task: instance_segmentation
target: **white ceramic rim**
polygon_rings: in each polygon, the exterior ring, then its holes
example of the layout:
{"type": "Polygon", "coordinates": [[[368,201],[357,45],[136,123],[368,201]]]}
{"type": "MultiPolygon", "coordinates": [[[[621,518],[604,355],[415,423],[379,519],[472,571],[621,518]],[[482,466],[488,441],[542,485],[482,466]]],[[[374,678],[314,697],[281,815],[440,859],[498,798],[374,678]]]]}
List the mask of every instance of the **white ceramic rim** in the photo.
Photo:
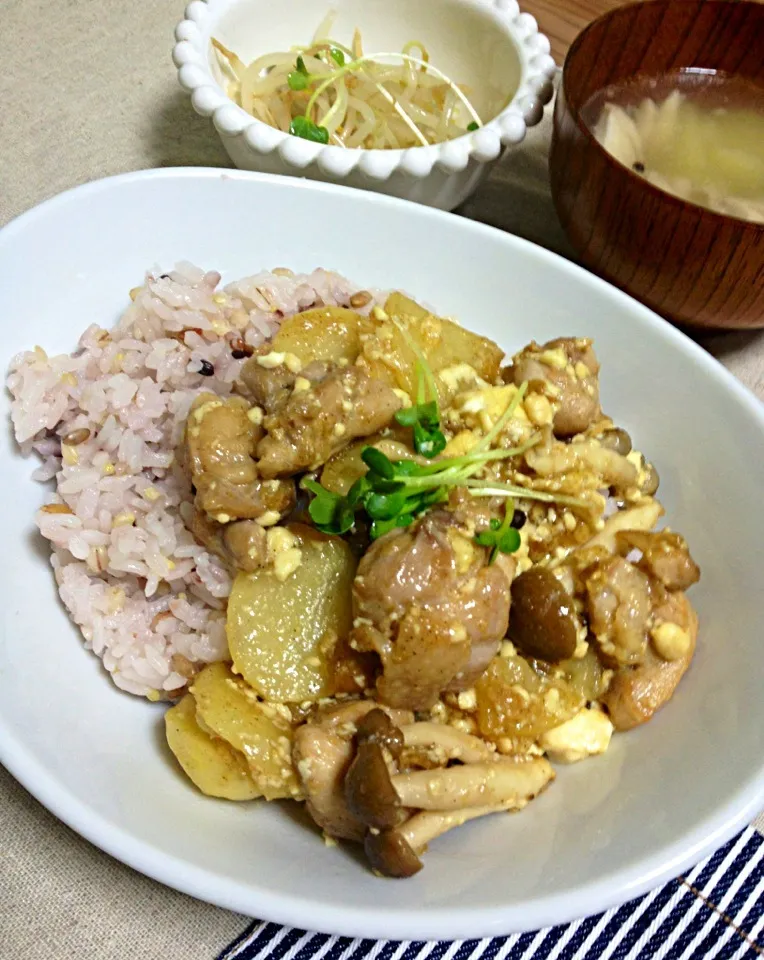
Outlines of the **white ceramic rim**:
{"type": "Polygon", "coordinates": [[[540,122],[545,104],[551,99],[556,65],[550,54],[550,41],[539,32],[535,17],[522,13],[516,0],[461,0],[464,4],[486,9],[514,41],[520,62],[521,74],[518,90],[502,111],[476,131],[443,143],[397,150],[350,149],[307,141],[275,129],[248,114],[231,100],[215,78],[209,64],[209,42],[217,19],[237,0],[192,0],[175,31],[176,42],[172,54],[181,86],[190,93],[194,108],[201,116],[210,117],[222,137],[241,136],[251,151],[262,156],[277,152],[289,169],[301,170],[313,163],[328,177],[342,178],[357,170],[378,181],[386,180],[399,171],[415,178],[425,178],[436,167],[448,173],[456,173],[465,169],[471,160],[486,163],[496,160],[504,148],[522,141],[528,128],[540,122]]]}
{"type": "MultiPolygon", "coordinates": [[[[160,852],[98,816],[66,790],[37,762],[29,758],[15,731],[0,721],[0,763],[56,817],[105,852],[142,873],[174,889],[234,911],[288,925],[346,936],[386,939],[394,929],[396,939],[458,939],[505,935],[569,922],[617,906],[671,880],[725,843],[755,818],[764,800],[764,767],[712,815],[700,822],[688,836],[635,867],[622,869],[604,880],[594,879],[570,895],[557,895],[525,909],[523,917],[512,916],[512,904],[463,913],[449,909],[429,910],[424,927],[409,912],[392,910],[371,919],[362,908],[319,907],[304,899],[244,888],[241,884],[160,852]]],[[[460,230],[501,238],[508,251],[518,247],[563,272],[606,290],[615,303],[621,302],[661,339],[688,354],[706,375],[722,383],[764,428],[764,405],[731,374],[694,342],[638,302],[579,266],[531,242],[466,218],[459,218],[460,230]]],[[[290,190],[334,193],[351,189],[332,184],[242,171],[223,171],[213,168],[168,168],[124,174],[87,183],[55,196],[21,215],[0,231],[0,260],[19,235],[56,208],[89,200],[121,183],[155,180],[227,178],[233,180],[287,184],[290,190]]],[[[401,213],[429,219],[434,231],[452,214],[375,193],[354,190],[361,205],[392,205],[401,213]]]]}

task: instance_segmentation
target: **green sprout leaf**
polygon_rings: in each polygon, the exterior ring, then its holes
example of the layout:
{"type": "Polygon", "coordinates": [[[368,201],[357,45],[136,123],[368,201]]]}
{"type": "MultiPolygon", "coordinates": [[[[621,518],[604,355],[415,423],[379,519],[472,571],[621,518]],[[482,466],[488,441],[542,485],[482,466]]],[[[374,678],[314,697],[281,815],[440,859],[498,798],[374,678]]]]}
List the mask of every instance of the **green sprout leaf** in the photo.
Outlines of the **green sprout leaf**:
{"type": "Polygon", "coordinates": [[[368,515],[374,520],[392,520],[401,514],[406,506],[406,496],[402,491],[389,494],[372,493],[364,500],[364,507],[368,515]]]}
{"type": "Polygon", "coordinates": [[[479,129],[479,124],[475,121],[472,122],[467,125],[467,131],[472,132],[473,132],[479,129]]]}
{"type": "Polygon", "coordinates": [[[405,427],[413,427],[419,420],[418,408],[413,406],[397,411],[394,417],[397,423],[405,427]]]}
{"type": "Polygon", "coordinates": [[[293,119],[290,125],[290,134],[307,140],[324,144],[328,143],[329,139],[329,134],[326,128],[318,125],[305,116],[298,116],[293,119]]]}
{"type": "Polygon", "coordinates": [[[413,514],[400,515],[394,519],[374,521],[371,526],[370,531],[371,540],[375,540],[384,535],[396,529],[404,528],[412,524],[416,518],[413,514]]]}
{"type": "Polygon", "coordinates": [[[302,56],[298,56],[296,60],[296,68],[297,72],[298,72],[306,77],[310,74],[309,73],[305,64],[302,56]]]}
{"type": "Polygon", "coordinates": [[[294,91],[301,91],[307,88],[309,81],[307,76],[298,71],[288,73],[287,80],[289,88],[294,91]]]}
{"type": "Polygon", "coordinates": [[[382,452],[373,447],[369,446],[364,448],[361,455],[363,461],[369,468],[372,471],[385,480],[392,480],[396,477],[395,468],[393,462],[382,452]]]}
{"type": "Polygon", "coordinates": [[[440,428],[440,412],[438,403],[437,390],[432,372],[423,354],[408,332],[404,327],[396,324],[407,343],[416,356],[417,394],[417,404],[396,412],[395,419],[400,425],[413,428],[413,445],[416,452],[430,460],[442,452],[446,445],[446,439],[440,428]],[[426,400],[426,393],[430,394],[430,399],[426,400]]]}
{"type": "Polygon", "coordinates": [[[496,423],[468,453],[457,457],[438,458],[446,445],[446,438],[440,429],[440,416],[434,379],[422,356],[418,370],[420,385],[416,404],[397,413],[396,421],[412,429],[414,449],[431,462],[422,463],[414,459],[392,460],[379,449],[368,445],[361,450],[361,459],[369,471],[354,482],[345,497],[332,492],[313,479],[305,478],[301,486],[314,494],[307,510],[315,526],[324,533],[342,535],[354,527],[356,512],[363,511],[371,522],[370,535],[373,540],[393,530],[409,526],[435,505],[447,502],[452,489],[460,488],[473,497],[506,497],[504,520],[492,519],[488,528],[477,533],[474,541],[489,550],[489,563],[494,562],[499,553],[513,553],[520,547],[521,539],[517,526],[521,526],[525,515],[519,510],[518,523],[513,527],[514,514],[513,497],[582,507],[584,502],[572,496],[513,485],[489,478],[479,479],[474,476],[490,462],[508,460],[520,456],[542,440],[542,433],[536,433],[517,447],[493,449],[491,445],[514,414],[527,388],[527,383],[522,384],[496,423]]]}
{"type": "Polygon", "coordinates": [[[328,490],[316,481],[305,479],[302,484],[303,488],[308,490],[315,495],[308,506],[309,514],[316,528],[325,533],[332,534],[341,534],[347,532],[352,528],[354,521],[354,511],[352,505],[348,503],[347,498],[341,496],[328,490]]]}
{"type": "Polygon", "coordinates": [[[330,48],[330,54],[332,58],[339,67],[345,66],[345,57],[344,52],[336,48],[330,48]]]}
{"type": "Polygon", "coordinates": [[[364,496],[370,491],[370,484],[366,475],[358,478],[350,488],[346,496],[347,502],[353,507],[362,503],[364,496]]]}
{"type": "Polygon", "coordinates": [[[509,554],[517,551],[521,544],[521,537],[519,531],[511,526],[514,514],[514,507],[511,500],[505,504],[505,516],[503,522],[495,518],[490,521],[489,529],[479,532],[474,538],[476,543],[489,549],[489,565],[494,562],[499,552],[509,554]]]}
{"type": "Polygon", "coordinates": [[[444,434],[438,429],[429,429],[420,423],[414,425],[413,434],[414,447],[417,453],[429,459],[432,459],[444,450],[447,442],[444,434]]]}

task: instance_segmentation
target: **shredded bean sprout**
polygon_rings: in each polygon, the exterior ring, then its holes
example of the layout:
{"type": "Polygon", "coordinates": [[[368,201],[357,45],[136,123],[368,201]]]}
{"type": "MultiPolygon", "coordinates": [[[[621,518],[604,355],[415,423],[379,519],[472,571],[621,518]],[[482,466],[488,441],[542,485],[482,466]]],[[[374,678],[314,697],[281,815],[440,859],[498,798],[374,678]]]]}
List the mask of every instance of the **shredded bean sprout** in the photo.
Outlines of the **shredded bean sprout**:
{"type": "Polygon", "coordinates": [[[228,80],[227,94],[252,116],[276,128],[305,139],[349,148],[398,149],[429,145],[458,137],[483,125],[464,89],[432,64],[426,46],[419,40],[408,41],[401,51],[364,54],[360,30],[355,30],[350,48],[329,37],[335,13],[329,13],[320,24],[310,46],[262,55],[248,65],[216,39],[211,41],[228,80]]]}

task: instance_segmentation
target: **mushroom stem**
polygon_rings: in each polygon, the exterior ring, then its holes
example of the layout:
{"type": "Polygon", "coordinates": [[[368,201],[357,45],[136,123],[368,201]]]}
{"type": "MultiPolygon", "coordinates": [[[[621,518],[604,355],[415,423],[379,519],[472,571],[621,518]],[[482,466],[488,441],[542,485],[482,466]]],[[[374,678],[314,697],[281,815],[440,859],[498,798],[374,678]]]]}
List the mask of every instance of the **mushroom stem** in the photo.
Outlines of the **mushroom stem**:
{"type": "Polygon", "coordinates": [[[583,544],[582,549],[595,546],[603,546],[611,553],[616,553],[616,534],[622,530],[637,531],[651,531],[665,511],[658,501],[646,499],[638,505],[615,513],[604,521],[604,526],[600,531],[583,544]]]}
{"type": "Polygon", "coordinates": [[[448,831],[469,821],[486,815],[515,809],[511,800],[503,803],[471,807],[466,809],[449,812],[438,811],[424,812],[415,815],[393,831],[406,840],[412,851],[418,855],[422,853],[430,842],[448,831]]]}
{"type": "Polygon", "coordinates": [[[467,764],[479,763],[492,760],[497,756],[485,741],[446,725],[424,721],[401,727],[406,747],[434,747],[442,751],[444,763],[450,760],[459,760],[467,764]]]}
{"type": "Polygon", "coordinates": [[[502,758],[488,763],[481,763],[436,770],[417,771],[392,777],[391,782],[403,807],[429,811],[455,811],[498,804],[519,809],[536,796],[554,776],[552,767],[545,758],[518,762],[502,758]]]}

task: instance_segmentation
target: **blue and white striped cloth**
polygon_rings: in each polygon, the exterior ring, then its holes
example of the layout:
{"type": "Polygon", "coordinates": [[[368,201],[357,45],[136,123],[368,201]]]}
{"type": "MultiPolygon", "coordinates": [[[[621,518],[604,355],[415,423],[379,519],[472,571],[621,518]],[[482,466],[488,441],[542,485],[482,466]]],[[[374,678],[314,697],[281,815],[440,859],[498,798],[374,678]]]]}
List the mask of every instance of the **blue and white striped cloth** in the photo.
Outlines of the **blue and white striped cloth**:
{"type": "Polygon", "coordinates": [[[750,827],[685,875],[644,896],[612,910],[570,924],[494,939],[447,941],[379,941],[332,936],[255,921],[219,956],[217,960],[627,960],[643,960],[764,960],[764,838],[750,827]]]}

